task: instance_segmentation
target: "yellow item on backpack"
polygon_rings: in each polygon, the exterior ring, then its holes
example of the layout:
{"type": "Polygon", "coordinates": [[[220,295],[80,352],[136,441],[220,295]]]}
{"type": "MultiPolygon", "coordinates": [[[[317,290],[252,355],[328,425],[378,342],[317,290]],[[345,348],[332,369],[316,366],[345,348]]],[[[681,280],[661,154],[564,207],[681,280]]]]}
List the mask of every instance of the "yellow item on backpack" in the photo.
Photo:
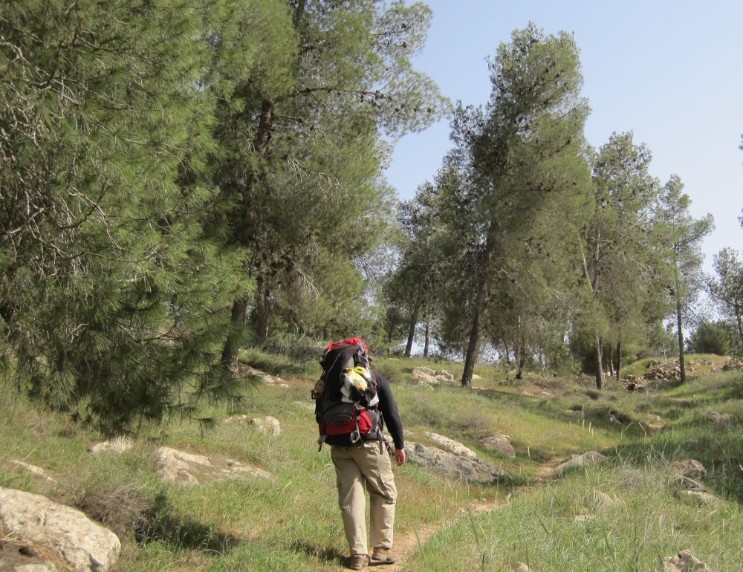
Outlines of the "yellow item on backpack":
{"type": "Polygon", "coordinates": [[[360,391],[364,391],[367,389],[368,385],[367,379],[368,375],[366,368],[359,366],[358,366],[345,370],[345,375],[347,376],[348,380],[354,387],[360,391]]]}

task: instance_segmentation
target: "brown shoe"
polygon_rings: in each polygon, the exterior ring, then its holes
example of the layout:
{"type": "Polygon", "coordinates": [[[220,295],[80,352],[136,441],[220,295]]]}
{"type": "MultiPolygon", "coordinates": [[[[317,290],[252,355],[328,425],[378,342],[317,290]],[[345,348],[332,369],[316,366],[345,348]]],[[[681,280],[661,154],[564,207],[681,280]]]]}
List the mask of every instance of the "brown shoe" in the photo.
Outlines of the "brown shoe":
{"type": "Polygon", "coordinates": [[[373,562],[381,564],[391,564],[396,561],[394,557],[391,553],[389,548],[384,548],[378,547],[373,550],[372,559],[373,562]]]}
{"type": "Polygon", "coordinates": [[[365,554],[357,554],[350,557],[347,563],[347,567],[352,570],[361,570],[365,568],[369,565],[369,556],[365,554]]]}

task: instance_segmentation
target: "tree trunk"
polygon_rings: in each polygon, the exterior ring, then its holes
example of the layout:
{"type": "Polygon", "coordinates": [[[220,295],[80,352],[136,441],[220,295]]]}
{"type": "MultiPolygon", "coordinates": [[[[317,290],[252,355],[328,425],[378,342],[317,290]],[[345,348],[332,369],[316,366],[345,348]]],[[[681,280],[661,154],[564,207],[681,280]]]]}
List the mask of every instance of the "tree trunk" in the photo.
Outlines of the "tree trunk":
{"type": "Polygon", "coordinates": [[[596,336],[595,343],[595,354],[596,366],[595,377],[596,385],[597,389],[603,389],[603,368],[602,341],[600,336],[596,336]]]}
{"type": "Polygon", "coordinates": [[[621,341],[618,341],[616,349],[615,366],[615,373],[617,381],[620,379],[621,357],[621,341]]]}
{"type": "Polygon", "coordinates": [[[430,336],[430,320],[427,316],[425,323],[425,330],[424,343],[423,356],[424,358],[428,357],[429,350],[430,336]]]}
{"type": "Polygon", "coordinates": [[[408,333],[408,337],[404,357],[410,357],[415,333],[415,329],[417,325],[422,296],[422,281],[419,281],[418,283],[413,311],[411,316],[408,333]]]}
{"type": "Polygon", "coordinates": [[[741,310],[741,306],[737,298],[734,302],[734,312],[738,331],[739,339],[740,343],[743,344],[743,313],[741,310]]]}
{"type": "Polygon", "coordinates": [[[234,374],[237,373],[239,347],[245,325],[248,301],[248,296],[247,294],[234,302],[231,314],[231,330],[228,334],[224,345],[221,357],[221,363],[226,369],[234,374]]]}
{"type": "Polygon", "coordinates": [[[269,294],[267,285],[264,277],[258,277],[257,284],[256,297],[253,318],[253,322],[256,333],[261,342],[265,342],[268,338],[269,333],[270,313],[269,294]]]}
{"type": "Polygon", "coordinates": [[[516,379],[521,380],[523,377],[523,373],[525,366],[525,343],[523,337],[519,339],[517,359],[518,359],[518,367],[516,377],[516,379]]]}
{"type": "Polygon", "coordinates": [[[678,335],[679,355],[680,375],[680,379],[682,383],[686,381],[685,363],[684,340],[682,326],[682,311],[681,300],[677,290],[676,302],[677,308],[677,329],[678,335]]]}
{"type": "Polygon", "coordinates": [[[614,359],[615,361],[614,352],[614,347],[610,343],[609,348],[609,353],[608,357],[605,356],[606,361],[608,366],[608,370],[610,377],[614,378],[614,359]]]}
{"type": "Polygon", "coordinates": [[[473,373],[479,350],[480,338],[480,313],[484,306],[487,295],[486,276],[481,276],[476,299],[476,303],[474,307],[468,345],[465,360],[464,369],[461,381],[462,386],[471,387],[473,373]]]}
{"type": "MultiPolygon", "coordinates": [[[[244,330],[246,318],[248,297],[247,295],[233,303],[232,315],[231,319],[232,327],[223,347],[222,356],[222,363],[234,372],[237,365],[237,354],[239,341],[244,330]]],[[[271,134],[274,110],[274,103],[269,99],[263,99],[258,128],[254,143],[257,151],[264,156],[267,152],[271,134]]],[[[250,204],[250,188],[255,185],[260,176],[253,172],[246,183],[247,187],[242,194],[243,200],[240,207],[245,214],[254,206],[250,204]]],[[[242,246],[248,246],[250,242],[248,228],[238,228],[236,234],[236,241],[242,246]]],[[[242,226],[247,226],[247,222],[243,219],[242,226]]]]}

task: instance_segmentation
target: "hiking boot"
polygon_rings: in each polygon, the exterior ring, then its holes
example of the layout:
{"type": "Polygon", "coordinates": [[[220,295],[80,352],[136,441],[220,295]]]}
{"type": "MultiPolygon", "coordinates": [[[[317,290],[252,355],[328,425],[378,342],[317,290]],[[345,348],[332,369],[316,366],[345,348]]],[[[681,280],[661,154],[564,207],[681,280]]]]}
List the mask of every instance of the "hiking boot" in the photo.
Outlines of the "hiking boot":
{"type": "Polygon", "coordinates": [[[389,548],[384,548],[378,547],[373,550],[372,559],[373,562],[381,564],[391,564],[395,562],[395,559],[391,552],[389,548]]]}
{"type": "Polygon", "coordinates": [[[369,565],[369,556],[365,554],[355,554],[350,557],[347,563],[347,567],[352,570],[361,570],[365,568],[369,565]]]}

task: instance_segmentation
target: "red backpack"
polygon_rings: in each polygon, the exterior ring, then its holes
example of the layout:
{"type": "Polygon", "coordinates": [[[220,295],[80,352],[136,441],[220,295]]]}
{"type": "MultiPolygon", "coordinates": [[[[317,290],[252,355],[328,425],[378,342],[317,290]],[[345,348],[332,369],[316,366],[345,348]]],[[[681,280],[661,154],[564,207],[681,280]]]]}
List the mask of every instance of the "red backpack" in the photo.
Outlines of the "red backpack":
{"type": "Polygon", "coordinates": [[[368,346],[364,340],[357,336],[329,344],[320,362],[323,372],[312,393],[312,397],[315,401],[315,412],[320,436],[318,440],[320,449],[328,436],[348,435],[349,443],[355,443],[362,439],[377,439],[381,434],[381,414],[378,407],[377,378],[369,366],[368,346]]]}

